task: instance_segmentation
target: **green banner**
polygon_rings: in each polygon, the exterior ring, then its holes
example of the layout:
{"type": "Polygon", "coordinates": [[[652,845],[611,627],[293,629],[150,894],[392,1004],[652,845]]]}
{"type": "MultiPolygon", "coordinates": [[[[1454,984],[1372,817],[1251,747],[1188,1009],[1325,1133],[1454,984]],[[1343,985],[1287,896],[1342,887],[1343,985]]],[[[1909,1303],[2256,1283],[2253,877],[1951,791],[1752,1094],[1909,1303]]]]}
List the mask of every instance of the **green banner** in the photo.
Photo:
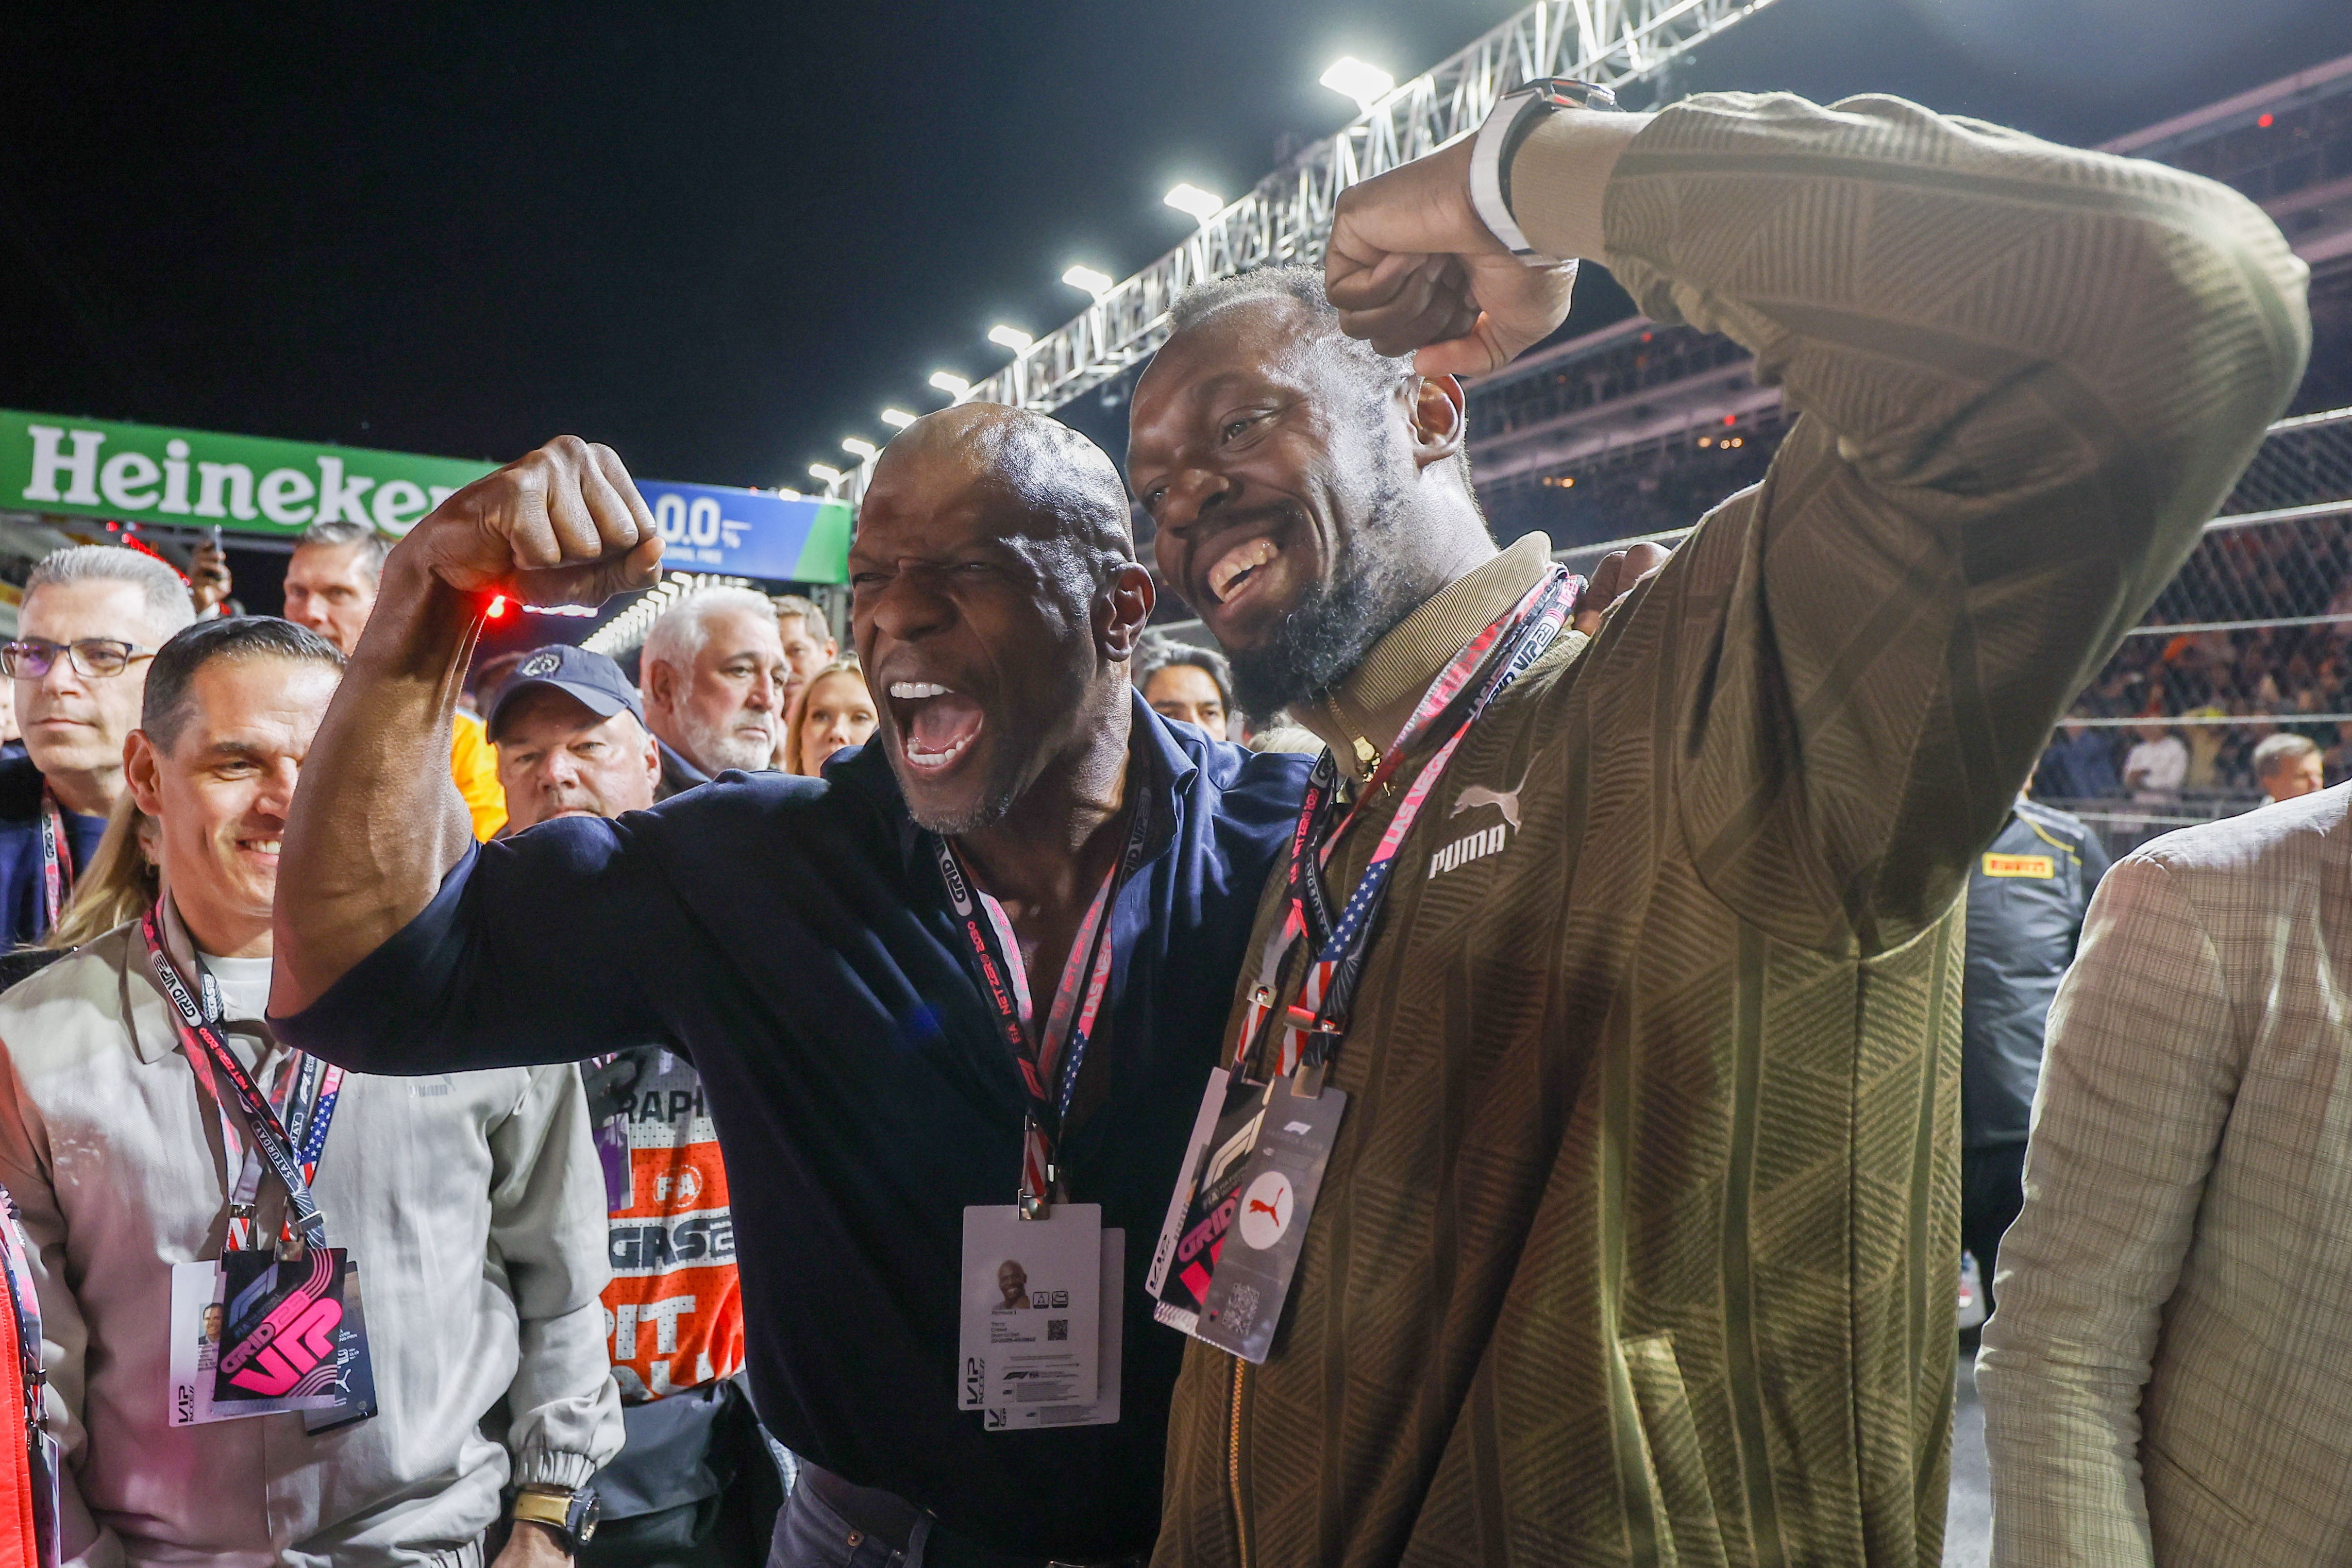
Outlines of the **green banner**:
{"type": "Polygon", "coordinates": [[[403,534],[447,495],[496,468],[493,464],[0,410],[0,507],[165,525],[222,528],[226,531],[282,536],[297,534],[313,524],[346,519],[366,523],[392,535],[403,534]]]}

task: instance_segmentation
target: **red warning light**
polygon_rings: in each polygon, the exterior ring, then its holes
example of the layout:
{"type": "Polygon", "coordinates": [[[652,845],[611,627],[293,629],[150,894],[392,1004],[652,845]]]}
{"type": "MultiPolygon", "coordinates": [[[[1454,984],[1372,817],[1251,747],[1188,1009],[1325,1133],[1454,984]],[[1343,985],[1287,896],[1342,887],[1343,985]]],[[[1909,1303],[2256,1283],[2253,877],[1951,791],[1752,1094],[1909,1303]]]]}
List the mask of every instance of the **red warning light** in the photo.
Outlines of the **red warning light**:
{"type": "Polygon", "coordinates": [[[2269,129],[2273,125],[2273,115],[2268,112],[2264,112],[2258,117],[2256,123],[2259,128],[2269,129]]]}
{"type": "Polygon", "coordinates": [[[486,617],[490,620],[500,620],[508,613],[509,602],[505,595],[495,595],[486,609],[486,617]]]}
{"type": "Polygon", "coordinates": [[[1724,425],[1730,426],[1736,423],[1737,418],[1736,414],[1726,414],[1722,422],[1724,425]]]}

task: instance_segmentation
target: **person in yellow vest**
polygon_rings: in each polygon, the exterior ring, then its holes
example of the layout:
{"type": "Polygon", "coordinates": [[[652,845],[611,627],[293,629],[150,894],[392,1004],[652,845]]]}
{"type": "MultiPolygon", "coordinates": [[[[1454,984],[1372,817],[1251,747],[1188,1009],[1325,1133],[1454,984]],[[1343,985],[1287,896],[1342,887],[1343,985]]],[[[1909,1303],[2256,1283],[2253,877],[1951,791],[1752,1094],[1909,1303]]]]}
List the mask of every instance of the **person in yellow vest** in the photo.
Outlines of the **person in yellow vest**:
{"type": "MultiPolygon", "coordinates": [[[[382,565],[392,542],[364,523],[341,520],[314,525],[303,533],[289,564],[284,589],[286,618],[327,638],[348,656],[354,651],[377,600],[382,565]]],[[[498,778],[497,755],[480,718],[461,709],[456,716],[451,753],[451,772],[468,810],[476,839],[487,842],[507,821],[504,794],[498,778]]]]}

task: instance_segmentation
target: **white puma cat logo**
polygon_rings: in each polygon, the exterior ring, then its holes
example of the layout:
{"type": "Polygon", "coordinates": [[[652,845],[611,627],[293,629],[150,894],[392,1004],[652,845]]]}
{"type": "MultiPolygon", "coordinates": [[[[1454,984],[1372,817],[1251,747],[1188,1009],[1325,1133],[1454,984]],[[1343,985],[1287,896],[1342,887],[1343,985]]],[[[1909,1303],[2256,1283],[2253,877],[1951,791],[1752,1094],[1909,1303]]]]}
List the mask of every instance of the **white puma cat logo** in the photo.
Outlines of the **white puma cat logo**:
{"type": "Polygon", "coordinates": [[[1507,790],[1498,791],[1481,785],[1471,785],[1459,791],[1449,815],[1457,817],[1467,811],[1482,806],[1492,805],[1499,809],[1506,821],[1516,831],[1521,827],[1518,798],[1525,782],[1524,773],[1520,782],[1507,790]]]}

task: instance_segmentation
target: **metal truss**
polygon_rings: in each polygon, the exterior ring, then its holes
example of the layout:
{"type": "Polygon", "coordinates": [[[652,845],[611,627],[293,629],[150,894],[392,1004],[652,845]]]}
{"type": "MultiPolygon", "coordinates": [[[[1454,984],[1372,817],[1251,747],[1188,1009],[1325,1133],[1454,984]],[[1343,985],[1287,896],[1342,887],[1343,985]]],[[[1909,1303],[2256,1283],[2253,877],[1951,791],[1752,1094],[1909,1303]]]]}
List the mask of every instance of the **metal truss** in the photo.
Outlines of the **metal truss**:
{"type": "MultiPolygon", "coordinates": [[[[1169,308],[1184,290],[1198,283],[1268,265],[1320,259],[1339,194],[1349,186],[1473,134],[1503,93],[1531,78],[1567,75],[1616,88],[1630,84],[1766,5],[1772,0],[1539,0],[1425,74],[1402,84],[1338,134],[1304,151],[1206,223],[1185,243],[1113,287],[1080,316],[1036,341],[998,374],[971,387],[961,398],[1047,411],[1060,407],[1145,359],[1165,340],[1169,308]]],[[[834,488],[853,497],[861,493],[870,460],[834,488]]]]}

